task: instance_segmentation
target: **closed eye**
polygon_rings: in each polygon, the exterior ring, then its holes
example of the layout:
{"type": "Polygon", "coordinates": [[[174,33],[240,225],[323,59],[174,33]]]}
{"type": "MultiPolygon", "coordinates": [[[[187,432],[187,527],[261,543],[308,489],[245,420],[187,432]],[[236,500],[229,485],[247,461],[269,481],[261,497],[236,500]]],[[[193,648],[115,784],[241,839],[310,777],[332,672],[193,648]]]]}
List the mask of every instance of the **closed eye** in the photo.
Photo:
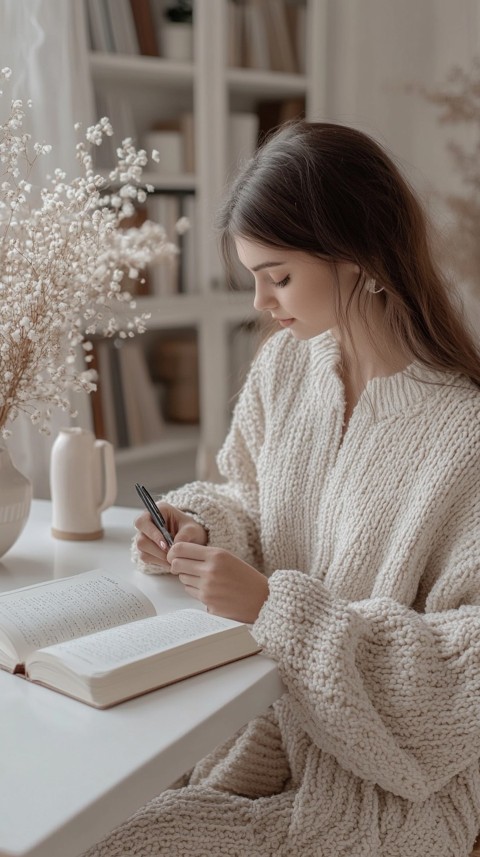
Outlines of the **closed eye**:
{"type": "Polygon", "coordinates": [[[273,284],[277,287],[282,288],[289,284],[291,278],[288,274],[283,280],[276,282],[278,281],[273,281],[273,284]]]}

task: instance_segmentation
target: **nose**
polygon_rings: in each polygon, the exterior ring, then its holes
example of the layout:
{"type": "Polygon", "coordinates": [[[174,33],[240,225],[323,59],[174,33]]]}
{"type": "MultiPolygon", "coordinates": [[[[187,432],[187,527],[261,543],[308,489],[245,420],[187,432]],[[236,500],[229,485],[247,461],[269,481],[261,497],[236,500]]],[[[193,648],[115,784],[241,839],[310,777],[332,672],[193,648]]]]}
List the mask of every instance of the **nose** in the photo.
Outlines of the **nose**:
{"type": "Polygon", "coordinates": [[[272,289],[272,287],[268,284],[256,282],[255,285],[255,289],[254,308],[258,311],[265,311],[270,310],[278,306],[278,302],[272,289]]]}

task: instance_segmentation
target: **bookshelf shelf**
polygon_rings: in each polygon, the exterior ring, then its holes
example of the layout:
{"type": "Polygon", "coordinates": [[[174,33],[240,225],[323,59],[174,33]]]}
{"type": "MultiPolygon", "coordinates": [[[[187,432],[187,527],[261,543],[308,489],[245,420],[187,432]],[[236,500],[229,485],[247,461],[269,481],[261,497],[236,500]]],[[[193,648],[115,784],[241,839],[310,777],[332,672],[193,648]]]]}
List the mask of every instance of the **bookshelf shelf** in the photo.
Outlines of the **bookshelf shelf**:
{"type": "MultiPolygon", "coordinates": [[[[197,177],[193,174],[164,175],[163,174],[144,170],[142,180],[145,185],[151,185],[158,191],[164,191],[173,193],[178,192],[195,192],[197,188],[197,177]]],[[[109,171],[101,168],[98,172],[108,181],[109,179],[109,171]]]]}
{"type": "Polygon", "coordinates": [[[212,321],[217,324],[240,322],[253,318],[258,315],[253,308],[253,294],[249,292],[218,292],[199,295],[184,295],[166,296],[159,299],[151,296],[136,298],[136,309],[131,311],[127,314],[121,314],[126,321],[132,316],[141,312],[149,313],[150,317],[146,323],[147,329],[154,330],[163,327],[195,326],[201,323],[208,323],[212,321]]]}
{"type": "Polygon", "coordinates": [[[129,464],[135,464],[160,458],[166,456],[189,452],[196,452],[200,439],[200,431],[198,425],[183,425],[179,423],[167,425],[163,434],[156,443],[149,444],[116,450],[115,459],[118,466],[129,464]]]}
{"type": "Polygon", "coordinates": [[[110,53],[90,52],[90,68],[94,82],[103,82],[131,84],[145,84],[154,86],[160,84],[167,84],[173,87],[177,86],[186,87],[191,86],[194,75],[194,63],[175,62],[161,58],[132,55],[122,55],[110,53]]]}
{"type": "MultiPolygon", "coordinates": [[[[214,459],[229,426],[233,390],[256,349],[254,319],[259,317],[253,308],[253,289],[228,290],[213,226],[215,214],[226,185],[240,161],[252,153],[260,132],[279,123],[271,118],[279,106],[281,115],[297,110],[298,102],[305,105],[305,115],[312,120],[325,114],[325,0],[295,0],[302,7],[302,26],[283,28],[283,46],[288,39],[298,61],[289,63],[275,34],[277,27],[267,30],[268,51],[259,50],[255,26],[246,31],[241,23],[236,34],[249,32],[257,44],[256,59],[251,50],[237,52],[237,40],[231,30],[232,15],[257,6],[257,13],[263,15],[258,0],[235,3],[231,0],[193,0],[193,62],[178,62],[161,57],[105,52],[104,41],[95,45],[100,50],[90,53],[89,68],[98,108],[106,111],[120,135],[133,137],[141,144],[151,131],[181,131],[185,153],[184,168],[193,172],[168,176],[151,171],[144,173],[143,180],[159,192],[147,201],[147,216],[158,219],[172,235],[172,209],[190,218],[193,228],[182,237],[181,273],[173,289],[153,271],[148,273],[149,296],[136,297],[136,310],[123,309],[122,321],[140,313],[149,313],[145,335],[138,337],[152,382],[165,386],[152,392],[157,406],[168,394],[168,382],[153,377],[160,364],[152,362],[152,355],[183,336],[195,342],[199,425],[173,424],[158,432],[158,442],[128,447],[121,446],[116,453],[120,504],[137,505],[133,484],[140,480],[159,493],[193,478],[217,478],[214,459]],[[246,62],[261,66],[268,55],[271,68],[306,68],[306,73],[245,67],[246,62]],[[304,57],[298,51],[298,35],[304,33],[304,57]]],[[[149,7],[157,13],[168,5],[168,0],[154,0],[149,7]]],[[[108,179],[108,159],[98,162],[99,171],[108,179]]],[[[97,11],[96,0],[85,0],[85,6],[97,11]]],[[[115,8],[131,4],[131,0],[115,0],[115,8]]],[[[132,368],[133,386],[138,389],[137,376],[132,368]]],[[[161,20],[156,18],[155,25],[161,31],[161,20]]],[[[187,404],[195,401],[193,393],[187,404]]]]}
{"type": "Polygon", "coordinates": [[[241,68],[228,68],[225,75],[226,82],[232,93],[264,97],[272,97],[285,98],[291,96],[300,96],[305,95],[307,88],[307,79],[305,75],[299,74],[289,74],[282,72],[265,71],[241,68]]]}

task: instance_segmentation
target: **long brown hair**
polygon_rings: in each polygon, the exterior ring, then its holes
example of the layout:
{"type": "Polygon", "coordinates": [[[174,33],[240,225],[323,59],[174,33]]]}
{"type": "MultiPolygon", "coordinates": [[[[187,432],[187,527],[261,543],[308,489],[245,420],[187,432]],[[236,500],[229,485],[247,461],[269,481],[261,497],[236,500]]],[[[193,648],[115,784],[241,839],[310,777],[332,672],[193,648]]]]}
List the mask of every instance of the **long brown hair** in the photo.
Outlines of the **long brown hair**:
{"type": "Polygon", "coordinates": [[[360,131],[337,124],[296,121],[280,128],[262,145],[236,178],[218,214],[221,252],[229,269],[233,258],[233,239],[238,236],[283,249],[295,249],[335,261],[353,261],[362,271],[356,284],[360,290],[367,277],[373,277],[384,292],[377,296],[384,301],[386,330],[408,355],[432,368],[463,374],[480,387],[480,354],[453,298],[451,287],[435,262],[425,213],[414,192],[395,164],[378,143],[360,131]]]}

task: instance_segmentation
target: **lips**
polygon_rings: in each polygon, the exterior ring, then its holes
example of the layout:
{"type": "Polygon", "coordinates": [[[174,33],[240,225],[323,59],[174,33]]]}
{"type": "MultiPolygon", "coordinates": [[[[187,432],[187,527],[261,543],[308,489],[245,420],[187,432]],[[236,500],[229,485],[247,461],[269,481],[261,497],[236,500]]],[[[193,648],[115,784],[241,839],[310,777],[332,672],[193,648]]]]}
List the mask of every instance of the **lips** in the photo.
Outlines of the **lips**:
{"type": "Polygon", "coordinates": [[[290,318],[288,319],[276,319],[282,327],[287,327],[293,324],[295,320],[294,318],[290,318]]]}

